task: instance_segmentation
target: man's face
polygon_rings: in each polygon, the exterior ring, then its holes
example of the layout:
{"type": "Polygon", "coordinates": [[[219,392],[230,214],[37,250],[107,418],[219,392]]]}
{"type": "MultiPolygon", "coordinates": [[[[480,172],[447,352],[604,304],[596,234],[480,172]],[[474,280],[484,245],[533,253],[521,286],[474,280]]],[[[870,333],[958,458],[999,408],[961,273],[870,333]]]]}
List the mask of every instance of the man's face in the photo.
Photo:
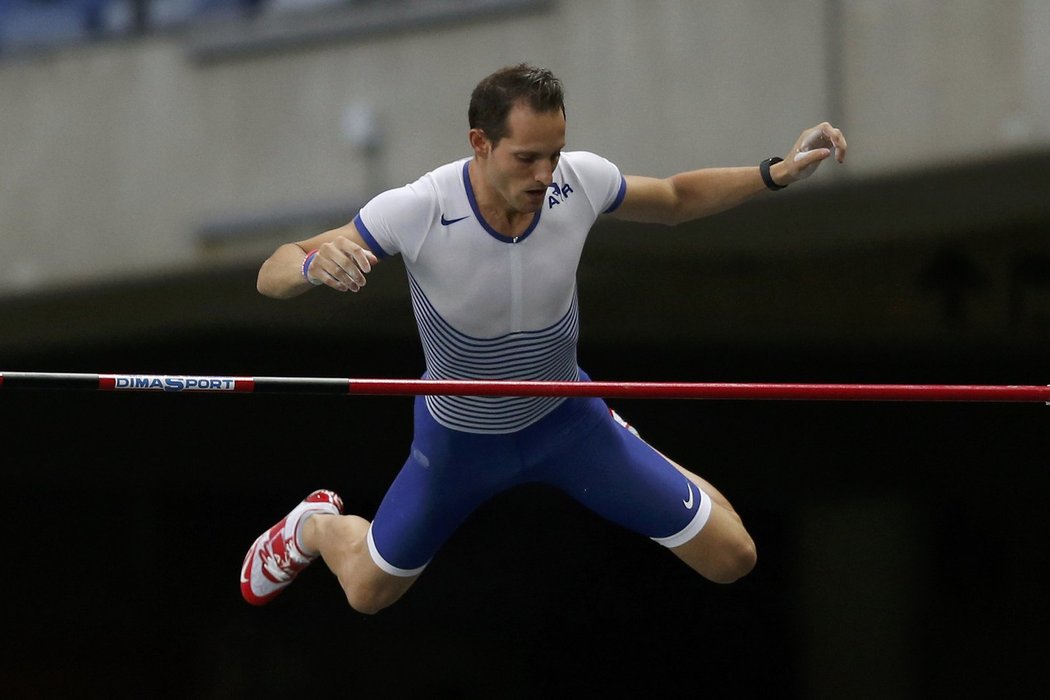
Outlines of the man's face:
{"type": "Polygon", "coordinates": [[[508,209],[521,213],[532,213],[539,210],[546,198],[547,190],[553,179],[553,173],[565,143],[566,122],[561,110],[539,113],[520,103],[513,107],[507,117],[508,133],[491,151],[487,168],[487,181],[505,201],[508,209]]]}

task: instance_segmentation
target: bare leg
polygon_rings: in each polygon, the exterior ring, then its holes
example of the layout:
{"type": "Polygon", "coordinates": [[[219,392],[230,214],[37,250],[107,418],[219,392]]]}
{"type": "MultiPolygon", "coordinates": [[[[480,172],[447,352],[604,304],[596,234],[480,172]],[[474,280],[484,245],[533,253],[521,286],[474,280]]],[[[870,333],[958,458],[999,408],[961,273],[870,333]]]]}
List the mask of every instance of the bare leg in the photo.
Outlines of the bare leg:
{"type": "Polygon", "coordinates": [[[667,460],[711,498],[712,510],[706,525],[697,535],[687,542],[670,550],[679,558],[704,577],[718,583],[731,583],[749,573],[755,565],[757,558],[755,543],[745,528],[740,517],[725,496],[706,480],[687,470],[672,460],[667,460]]]}
{"type": "Polygon", "coordinates": [[[319,552],[329,568],[337,577],[351,607],[362,613],[374,614],[394,603],[408,590],[419,576],[401,577],[388,574],[377,566],[369,553],[366,536],[370,525],[369,521],[354,515],[341,515],[317,514],[305,521],[300,534],[303,545],[308,551],[319,552]]]}

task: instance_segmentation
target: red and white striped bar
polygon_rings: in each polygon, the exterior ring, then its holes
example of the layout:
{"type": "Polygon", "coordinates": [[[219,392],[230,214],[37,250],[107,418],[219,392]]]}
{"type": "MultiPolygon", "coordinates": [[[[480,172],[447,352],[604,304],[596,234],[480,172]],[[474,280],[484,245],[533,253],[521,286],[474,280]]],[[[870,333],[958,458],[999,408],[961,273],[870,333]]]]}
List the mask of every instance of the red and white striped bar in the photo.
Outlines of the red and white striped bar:
{"type": "Polygon", "coordinates": [[[1036,385],[822,384],[774,383],[591,382],[388,379],[122,374],[94,374],[39,372],[1,372],[0,390],[19,390],[154,391],[172,393],[241,393],[330,394],[405,396],[425,395],[587,397],[634,399],[777,400],[814,401],[998,402],[1042,402],[1050,405],[1050,386],[1036,385]]]}

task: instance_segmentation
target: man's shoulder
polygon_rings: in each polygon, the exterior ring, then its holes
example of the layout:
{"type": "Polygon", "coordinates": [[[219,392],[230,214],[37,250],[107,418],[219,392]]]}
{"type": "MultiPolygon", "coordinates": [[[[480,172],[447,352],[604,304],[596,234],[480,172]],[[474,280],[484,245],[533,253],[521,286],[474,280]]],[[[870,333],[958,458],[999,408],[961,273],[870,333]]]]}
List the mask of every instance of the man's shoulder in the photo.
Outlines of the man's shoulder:
{"type": "Polygon", "coordinates": [[[586,150],[576,150],[572,151],[566,151],[562,153],[561,157],[573,163],[610,163],[610,161],[603,156],[594,152],[586,150]]]}
{"type": "Polygon", "coordinates": [[[585,150],[572,150],[562,152],[562,157],[573,159],[601,158],[603,157],[593,151],[585,150]]]}
{"type": "Polygon", "coordinates": [[[462,187],[462,170],[465,159],[445,164],[429,171],[409,183],[389,189],[374,197],[371,203],[383,206],[406,207],[428,207],[431,203],[439,201],[462,187]]]}
{"type": "Polygon", "coordinates": [[[571,170],[583,176],[598,174],[619,173],[618,167],[606,158],[593,152],[580,150],[563,152],[560,161],[560,165],[567,170],[571,170]]]}
{"type": "Polygon", "coordinates": [[[462,178],[462,169],[468,159],[460,159],[435,168],[407,184],[389,189],[373,197],[362,210],[363,221],[373,221],[378,217],[392,223],[397,222],[399,227],[410,224],[413,230],[424,230],[427,222],[436,222],[441,211],[449,199],[454,199],[461,195],[463,189],[462,178]]]}
{"type": "Polygon", "coordinates": [[[416,180],[412,185],[417,186],[425,185],[436,191],[442,191],[452,188],[457,188],[461,186],[463,175],[463,168],[469,159],[463,158],[437,167],[429,171],[416,180]]]}
{"type": "Polygon", "coordinates": [[[618,205],[618,198],[622,197],[624,178],[618,167],[606,158],[589,151],[573,151],[563,153],[559,163],[559,171],[555,184],[555,195],[559,195],[559,182],[561,198],[567,198],[573,192],[579,191],[584,193],[596,214],[609,211],[618,205]]]}

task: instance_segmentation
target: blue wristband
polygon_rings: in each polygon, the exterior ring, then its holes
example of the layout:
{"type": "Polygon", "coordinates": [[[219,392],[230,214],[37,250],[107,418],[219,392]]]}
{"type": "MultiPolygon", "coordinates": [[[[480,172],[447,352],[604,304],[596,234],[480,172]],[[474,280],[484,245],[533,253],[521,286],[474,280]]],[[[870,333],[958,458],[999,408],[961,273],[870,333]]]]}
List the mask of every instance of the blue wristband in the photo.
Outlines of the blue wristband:
{"type": "Polygon", "coordinates": [[[315,249],[309,252],[304,259],[301,270],[303,278],[312,285],[317,286],[323,283],[319,280],[316,280],[309,275],[309,268],[314,258],[319,251],[315,249]]]}

